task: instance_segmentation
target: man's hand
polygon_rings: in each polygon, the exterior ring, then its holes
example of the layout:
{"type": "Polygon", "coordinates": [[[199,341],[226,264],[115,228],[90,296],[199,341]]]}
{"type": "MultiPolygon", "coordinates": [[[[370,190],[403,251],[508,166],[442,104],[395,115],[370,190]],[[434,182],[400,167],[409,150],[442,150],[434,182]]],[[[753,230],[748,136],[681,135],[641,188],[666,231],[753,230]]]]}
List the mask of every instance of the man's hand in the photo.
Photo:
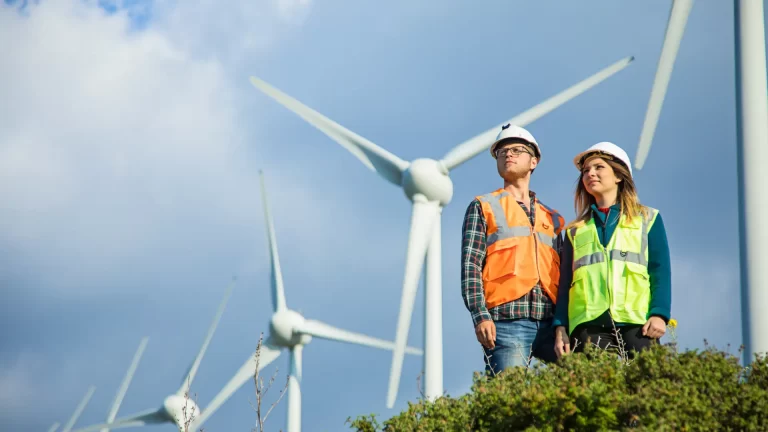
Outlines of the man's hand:
{"type": "Polygon", "coordinates": [[[666,327],[665,323],[663,319],[657,316],[651,316],[642,328],[643,335],[652,338],[656,339],[660,338],[664,335],[666,331],[666,327]]]}
{"type": "Polygon", "coordinates": [[[477,339],[485,348],[490,349],[495,348],[496,330],[495,323],[491,320],[486,320],[476,325],[475,330],[476,335],[477,339]]]}
{"type": "Polygon", "coordinates": [[[570,353],[570,344],[568,335],[565,326],[557,326],[555,329],[555,340],[554,344],[556,356],[559,360],[564,354],[570,353]]]}

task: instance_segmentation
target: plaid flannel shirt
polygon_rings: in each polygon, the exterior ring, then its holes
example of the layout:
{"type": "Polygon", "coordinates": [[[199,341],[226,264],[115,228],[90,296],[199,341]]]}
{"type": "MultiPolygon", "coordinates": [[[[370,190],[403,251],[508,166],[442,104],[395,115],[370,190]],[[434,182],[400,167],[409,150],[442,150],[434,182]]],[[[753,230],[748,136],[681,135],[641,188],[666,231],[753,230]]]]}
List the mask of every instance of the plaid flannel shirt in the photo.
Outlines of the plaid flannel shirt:
{"type": "MultiPolygon", "coordinates": [[[[520,298],[497,306],[489,310],[486,306],[482,277],[486,253],[486,239],[487,225],[479,202],[476,198],[470,204],[466,211],[463,224],[462,247],[461,288],[465,305],[470,312],[475,326],[484,320],[494,320],[527,318],[539,320],[550,319],[554,314],[554,303],[546,294],[538,283],[526,294],[520,298]]],[[[527,215],[532,227],[535,223],[535,211],[528,210],[534,208],[536,200],[534,191],[530,191],[530,203],[528,207],[523,202],[517,201],[527,215]]],[[[562,233],[555,238],[555,249],[559,255],[563,240],[562,233]]]]}

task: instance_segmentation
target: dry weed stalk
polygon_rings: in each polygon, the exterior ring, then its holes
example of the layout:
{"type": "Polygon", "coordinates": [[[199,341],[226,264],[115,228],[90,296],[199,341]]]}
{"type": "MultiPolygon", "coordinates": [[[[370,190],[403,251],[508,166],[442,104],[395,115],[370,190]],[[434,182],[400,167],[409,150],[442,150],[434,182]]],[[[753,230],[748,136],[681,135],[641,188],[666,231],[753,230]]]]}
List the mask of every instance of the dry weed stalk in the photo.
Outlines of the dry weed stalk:
{"type": "Polygon", "coordinates": [[[278,399],[273,403],[262,417],[262,403],[267,393],[274,382],[278,372],[279,368],[276,368],[275,372],[269,380],[268,384],[265,387],[263,377],[260,376],[259,369],[261,349],[263,345],[263,331],[260,335],[255,354],[255,365],[254,379],[256,398],[256,406],[251,403],[252,408],[256,411],[257,417],[257,424],[253,431],[256,432],[264,432],[264,424],[269,415],[274,408],[284,396],[288,388],[290,376],[288,375],[286,380],[286,384],[280,392],[278,399]]]}
{"type": "MultiPolygon", "coordinates": [[[[260,335],[255,354],[255,364],[254,378],[256,397],[256,406],[251,403],[252,408],[257,412],[257,427],[252,431],[264,432],[264,424],[270,413],[283,397],[288,387],[288,377],[285,387],[281,390],[280,395],[263,416],[261,406],[266,394],[271,387],[277,375],[277,368],[265,387],[263,378],[259,373],[259,367],[260,357],[263,340],[263,331],[260,335]]],[[[195,393],[195,405],[190,410],[189,417],[187,413],[189,397],[190,383],[188,378],[187,383],[187,388],[184,394],[185,404],[182,410],[184,420],[179,432],[190,432],[190,425],[195,421],[195,407],[197,404],[197,396],[195,393]]],[[[204,432],[203,427],[197,432],[204,432]]]]}
{"type": "Polygon", "coordinates": [[[490,356],[487,354],[485,349],[481,347],[485,360],[491,372],[492,376],[496,376],[497,374],[492,365],[490,356]]]}
{"type": "Polygon", "coordinates": [[[611,316],[611,321],[613,329],[613,333],[616,339],[617,343],[618,351],[621,359],[624,364],[627,365],[631,363],[631,361],[628,356],[628,354],[625,348],[625,343],[621,334],[618,330],[616,326],[615,322],[611,316]]]}
{"type": "Polygon", "coordinates": [[[534,357],[533,352],[533,347],[531,347],[531,351],[527,358],[526,358],[520,345],[516,346],[521,356],[524,360],[523,360],[527,369],[530,369],[531,363],[532,362],[534,357]]]}
{"type": "Polygon", "coordinates": [[[417,381],[417,389],[422,399],[426,399],[426,395],[425,393],[424,386],[422,383],[421,379],[425,372],[422,370],[419,374],[416,379],[417,381]]]}
{"type": "MultiPolygon", "coordinates": [[[[533,350],[531,350],[530,354],[526,357],[520,345],[515,345],[520,354],[521,358],[523,358],[524,365],[527,370],[530,370],[532,362],[534,358],[533,350]]],[[[486,352],[486,350],[481,347],[485,360],[485,361],[489,368],[491,373],[494,377],[498,375],[501,371],[497,372],[492,365],[490,356],[486,352]]]]}
{"type": "MultiPolygon", "coordinates": [[[[189,396],[191,383],[188,376],[187,381],[187,388],[184,393],[184,397],[185,403],[182,409],[183,419],[183,423],[180,428],[180,432],[190,432],[190,426],[195,419],[195,408],[197,405],[197,395],[195,394],[194,404],[190,410],[189,417],[187,414],[187,410],[189,406],[189,402],[190,398],[189,396]]],[[[201,428],[199,432],[203,432],[203,428],[201,428]]]]}

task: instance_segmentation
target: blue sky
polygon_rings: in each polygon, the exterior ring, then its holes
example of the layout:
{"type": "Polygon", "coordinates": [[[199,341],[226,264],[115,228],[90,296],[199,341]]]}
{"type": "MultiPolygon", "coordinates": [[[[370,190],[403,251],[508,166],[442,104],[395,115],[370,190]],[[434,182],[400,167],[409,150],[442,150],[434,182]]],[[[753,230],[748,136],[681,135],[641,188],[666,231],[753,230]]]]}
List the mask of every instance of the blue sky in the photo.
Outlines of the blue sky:
{"type": "MultiPolygon", "coordinates": [[[[402,191],[373,174],[343,148],[250,86],[247,76],[255,75],[404,159],[441,156],[454,146],[631,54],[637,58],[627,69],[527,127],[542,144],[543,158],[531,186],[547,204],[573,218],[574,155],[597,141],[614,141],[634,157],[669,11],[669,2],[564,2],[556,7],[525,1],[382,3],[294,0],[243,2],[86,2],[75,0],[42,0],[20,15],[8,3],[0,9],[0,46],[7,62],[0,70],[0,204],[4,216],[0,224],[3,300],[0,306],[0,421],[3,430],[46,430],[55,420],[64,424],[91,383],[97,390],[77,425],[102,422],[141,337],[150,336],[149,344],[118,415],[158,406],[178,385],[198,349],[231,275],[240,278],[192,388],[203,407],[252,351],[270,316],[269,279],[264,224],[256,174],[263,167],[272,205],[289,306],[314,319],[381,338],[394,340],[411,206],[402,191]]],[[[673,263],[673,315],[679,320],[679,342],[686,348],[740,343],[732,9],[728,2],[698,2],[693,6],[649,159],[636,178],[642,202],[661,209],[668,231],[673,263]]],[[[406,357],[396,407],[388,411],[385,401],[391,356],[389,352],[315,339],[304,351],[303,422],[306,430],[345,430],[345,418],[373,412],[388,418],[416,398],[421,358],[406,357]]],[[[454,199],[443,212],[444,389],[454,396],[466,391],[483,362],[459,290],[460,225],[467,203],[501,184],[491,158],[485,152],[453,172],[454,199]]],[[[250,430],[254,423],[252,383],[247,383],[206,424],[206,431],[250,430]]],[[[420,287],[408,344],[422,346],[423,292],[420,287]]],[[[285,399],[268,418],[269,431],[285,427],[285,399]]],[[[288,371],[285,355],[264,372],[288,371]]],[[[173,430],[167,423],[148,430],[173,430]]]]}

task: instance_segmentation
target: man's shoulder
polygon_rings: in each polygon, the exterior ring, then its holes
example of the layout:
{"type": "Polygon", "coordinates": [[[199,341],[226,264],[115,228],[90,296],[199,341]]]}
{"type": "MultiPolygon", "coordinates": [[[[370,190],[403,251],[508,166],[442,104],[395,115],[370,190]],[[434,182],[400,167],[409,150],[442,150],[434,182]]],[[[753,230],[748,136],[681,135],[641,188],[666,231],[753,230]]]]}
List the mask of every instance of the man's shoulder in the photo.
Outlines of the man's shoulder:
{"type": "Polygon", "coordinates": [[[536,199],[536,203],[540,206],[546,211],[552,214],[555,214],[560,215],[560,212],[555,208],[550,206],[545,203],[537,196],[536,199]]]}
{"type": "Polygon", "coordinates": [[[482,217],[483,213],[480,201],[478,197],[474,197],[468,204],[466,208],[465,215],[466,217],[473,216],[478,217],[482,217]]]}
{"type": "Polygon", "coordinates": [[[501,193],[505,192],[503,188],[501,188],[482,194],[476,195],[473,200],[473,201],[477,201],[479,203],[482,201],[487,201],[493,198],[494,197],[498,197],[501,193]]]}

